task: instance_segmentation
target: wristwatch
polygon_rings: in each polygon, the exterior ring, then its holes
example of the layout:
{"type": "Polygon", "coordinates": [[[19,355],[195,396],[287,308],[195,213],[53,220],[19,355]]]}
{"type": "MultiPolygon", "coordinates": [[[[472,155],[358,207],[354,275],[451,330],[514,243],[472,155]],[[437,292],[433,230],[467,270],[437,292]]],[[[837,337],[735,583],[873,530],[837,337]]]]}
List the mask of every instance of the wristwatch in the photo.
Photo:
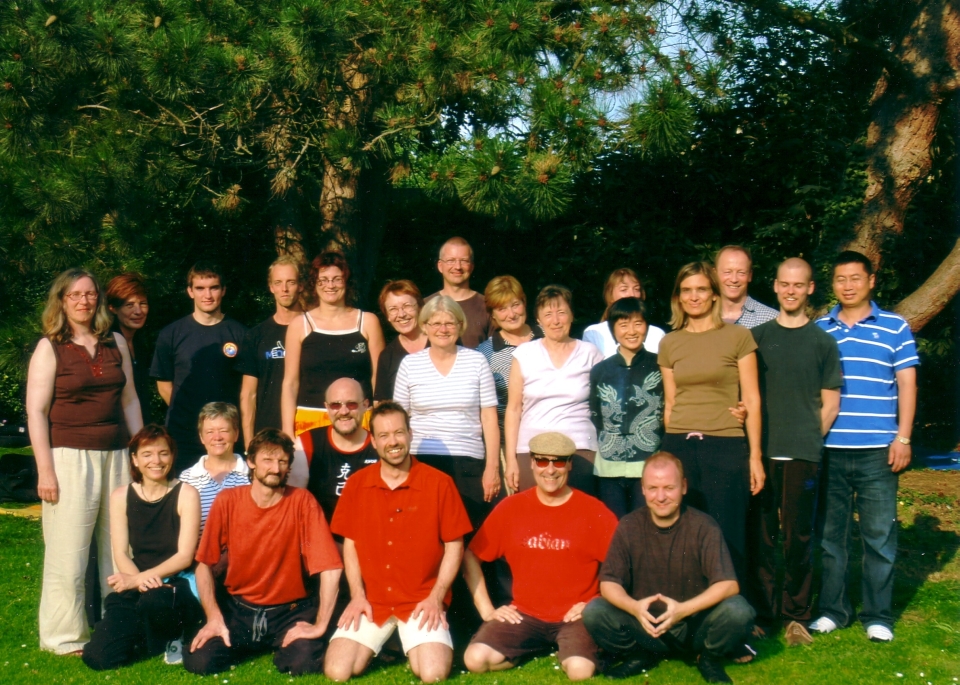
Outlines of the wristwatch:
{"type": "Polygon", "coordinates": [[[908,447],[911,443],[911,440],[908,438],[898,435],[897,435],[895,439],[899,442],[904,445],[908,445],[908,447]]]}

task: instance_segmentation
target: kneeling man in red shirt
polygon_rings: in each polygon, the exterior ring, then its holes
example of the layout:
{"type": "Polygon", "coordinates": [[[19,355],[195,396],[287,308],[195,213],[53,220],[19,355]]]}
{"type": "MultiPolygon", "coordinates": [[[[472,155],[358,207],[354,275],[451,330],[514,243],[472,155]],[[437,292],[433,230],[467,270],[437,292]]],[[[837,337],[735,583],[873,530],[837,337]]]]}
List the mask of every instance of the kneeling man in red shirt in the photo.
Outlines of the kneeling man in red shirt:
{"type": "Polygon", "coordinates": [[[571,681],[589,678],[596,672],[598,648],[580,620],[585,604],[599,596],[599,570],[617,526],[617,517],[597,499],[570,487],[567,483],[577,445],[564,434],[553,432],[536,435],[530,442],[531,464],[536,487],[504,499],[483,523],[464,556],[464,572],[476,606],[484,622],[465,652],[464,663],[471,672],[480,673],[511,668],[524,656],[557,647],[560,664],[571,681]],[[511,605],[494,608],[487,590],[479,561],[491,562],[504,557],[512,571],[514,598],[511,605]]]}
{"type": "Polygon", "coordinates": [[[280,671],[295,675],[320,672],[326,645],[325,635],[335,603],[343,565],[322,512],[314,497],[306,490],[285,485],[295,450],[292,440],[278,429],[266,428],[257,433],[248,447],[247,461],[252,485],[223,490],[213,502],[196,556],[196,581],[207,622],[193,638],[183,660],[186,670],[203,675],[223,672],[246,656],[259,651],[274,650],[274,663],[280,671]],[[218,605],[211,568],[228,554],[224,584],[228,594],[223,606],[218,605]],[[308,597],[303,575],[320,574],[319,608],[316,599],[308,597]]]}
{"type": "Polygon", "coordinates": [[[445,612],[450,600],[450,589],[463,555],[463,536],[472,530],[464,505],[450,476],[417,461],[409,452],[411,434],[407,412],[396,402],[383,402],[372,411],[369,423],[372,440],[380,461],[356,472],[347,480],[331,523],[332,531],[343,536],[345,569],[352,600],[342,614],[325,659],[325,675],[340,682],[362,673],[396,628],[414,674],[426,683],[444,679],[449,675],[453,658],[452,641],[445,612]]]}

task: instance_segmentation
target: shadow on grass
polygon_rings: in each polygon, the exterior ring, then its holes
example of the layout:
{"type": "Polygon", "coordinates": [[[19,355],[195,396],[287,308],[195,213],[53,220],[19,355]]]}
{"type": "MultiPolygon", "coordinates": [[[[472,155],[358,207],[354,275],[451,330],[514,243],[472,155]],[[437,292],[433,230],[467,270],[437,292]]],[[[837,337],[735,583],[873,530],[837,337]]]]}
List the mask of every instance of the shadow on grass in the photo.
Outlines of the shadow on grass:
{"type": "MultiPolygon", "coordinates": [[[[942,572],[955,557],[960,546],[960,534],[950,530],[941,530],[942,521],[938,517],[923,513],[915,513],[912,525],[906,525],[901,521],[898,536],[898,551],[895,565],[893,611],[895,618],[899,619],[931,576],[942,572]]],[[[859,611],[861,600],[861,579],[863,546],[858,525],[854,525],[848,566],[849,580],[849,597],[859,611]]],[[[819,587],[820,563],[816,564],[816,582],[819,587]]]]}
{"type": "Polygon", "coordinates": [[[960,546],[960,534],[953,531],[941,529],[942,522],[938,517],[927,514],[919,513],[914,516],[913,524],[909,526],[900,525],[898,555],[895,572],[894,613],[898,618],[911,603],[922,586],[935,574],[940,574],[955,557],[960,546]]]}

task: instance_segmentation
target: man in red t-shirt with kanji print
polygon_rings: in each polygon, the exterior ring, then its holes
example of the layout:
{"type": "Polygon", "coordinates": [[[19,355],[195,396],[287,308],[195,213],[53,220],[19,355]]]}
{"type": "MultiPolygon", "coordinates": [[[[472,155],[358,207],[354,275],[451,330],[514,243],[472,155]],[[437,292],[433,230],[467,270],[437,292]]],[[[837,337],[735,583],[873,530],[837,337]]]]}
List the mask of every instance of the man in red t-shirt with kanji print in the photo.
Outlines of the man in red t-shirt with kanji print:
{"type": "Polygon", "coordinates": [[[248,447],[247,461],[252,484],[222,491],[213,502],[196,556],[196,581],[207,622],[193,638],[183,660],[186,670],[203,675],[223,672],[245,657],[257,651],[274,650],[274,662],[279,671],[295,675],[321,672],[326,643],[325,636],[336,600],[343,565],[321,509],[309,491],[285,485],[294,451],[293,441],[278,429],[266,428],[256,434],[248,447]],[[228,550],[224,585],[229,597],[222,606],[218,605],[211,567],[216,565],[228,550]],[[320,574],[319,604],[307,594],[304,576],[320,574]]]}
{"type": "Polygon", "coordinates": [[[617,517],[597,499],[570,487],[567,483],[576,446],[572,440],[559,432],[539,434],[530,441],[531,464],[536,487],[504,499],[491,513],[472,540],[464,558],[464,572],[476,606],[484,622],[464,653],[464,663],[471,672],[478,673],[507,669],[529,654],[557,647],[560,664],[571,681],[590,678],[596,670],[598,648],[579,619],[587,602],[599,596],[599,570],[617,526],[617,517]],[[495,608],[489,598],[480,562],[490,562],[504,557],[512,571],[514,599],[510,605],[495,608]]]}
{"type": "Polygon", "coordinates": [[[383,402],[371,412],[370,429],[380,462],[363,468],[347,480],[332,521],[332,530],[343,537],[345,569],[352,600],[342,614],[325,659],[325,675],[340,682],[362,673],[396,628],[413,673],[426,683],[445,679],[449,674],[453,658],[452,640],[444,609],[450,599],[450,589],[463,555],[463,536],[472,530],[464,505],[450,476],[417,461],[409,452],[411,434],[407,412],[395,402],[383,402]]]}

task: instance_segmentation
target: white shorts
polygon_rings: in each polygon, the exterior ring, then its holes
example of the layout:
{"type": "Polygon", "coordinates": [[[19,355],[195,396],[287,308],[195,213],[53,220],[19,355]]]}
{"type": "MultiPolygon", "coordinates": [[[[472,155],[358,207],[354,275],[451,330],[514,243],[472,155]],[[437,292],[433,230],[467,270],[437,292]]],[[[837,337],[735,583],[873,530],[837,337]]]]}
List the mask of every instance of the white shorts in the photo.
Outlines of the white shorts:
{"type": "Polygon", "coordinates": [[[330,639],[334,640],[340,638],[349,639],[371,649],[374,655],[378,654],[395,629],[398,629],[400,641],[405,655],[415,647],[428,643],[436,643],[443,644],[453,650],[452,637],[449,629],[441,626],[434,630],[422,629],[418,627],[420,619],[416,619],[412,616],[405,622],[401,622],[395,616],[391,616],[381,627],[367,619],[366,615],[361,615],[359,630],[339,628],[330,639]]]}

